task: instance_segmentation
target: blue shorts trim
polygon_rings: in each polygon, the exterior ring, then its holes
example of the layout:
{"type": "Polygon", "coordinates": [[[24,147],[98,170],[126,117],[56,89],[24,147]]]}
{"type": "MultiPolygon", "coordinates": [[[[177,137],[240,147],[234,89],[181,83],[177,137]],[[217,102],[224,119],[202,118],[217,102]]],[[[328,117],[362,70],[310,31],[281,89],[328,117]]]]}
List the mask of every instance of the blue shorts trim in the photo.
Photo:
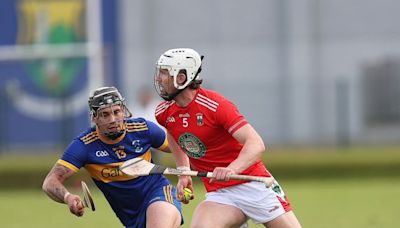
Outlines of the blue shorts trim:
{"type": "Polygon", "coordinates": [[[181,225],[183,224],[183,220],[182,209],[181,203],[177,200],[176,195],[176,190],[174,186],[170,185],[165,185],[167,186],[159,186],[161,187],[155,189],[150,193],[149,193],[144,202],[144,203],[143,207],[138,216],[135,224],[126,226],[128,228],[142,228],[146,227],[146,212],[149,205],[155,202],[162,201],[167,202],[172,204],[177,208],[181,215],[182,220],[181,221],[181,225]]]}

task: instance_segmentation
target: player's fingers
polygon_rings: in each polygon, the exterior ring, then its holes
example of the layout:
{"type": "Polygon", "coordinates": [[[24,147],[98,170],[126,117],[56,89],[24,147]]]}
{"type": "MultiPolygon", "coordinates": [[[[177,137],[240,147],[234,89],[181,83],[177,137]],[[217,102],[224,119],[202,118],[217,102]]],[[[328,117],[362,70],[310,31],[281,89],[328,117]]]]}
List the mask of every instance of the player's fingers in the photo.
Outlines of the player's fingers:
{"type": "Polygon", "coordinates": [[[83,203],[80,199],[76,199],[74,203],[73,210],[74,210],[74,214],[79,217],[83,215],[84,213],[84,207],[83,203]]]}
{"type": "Polygon", "coordinates": [[[179,201],[184,204],[188,204],[190,202],[186,199],[185,198],[183,194],[179,195],[177,195],[177,197],[178,201],[179,201]]]}
{"type": "Polygon", "coordinates": [[[183,193],[182,194],[178,196],[178,201],[183,202],[181,203],[187,204],[188,202],[188,201],[185,197],[183,193]]]}
{"type": "Polygon", "coordinates": [[[177,197],[178,201],[182,202],[183,198],[183,194],[179,194],[177,191],[177,197]]]}
{"type": "Polygon", "coordinates": [[[190,188],[191,190],[192,186],[192,180],[190,176],[180,176],[178,182],[177,187],[179,187],[183,192],[183,188],[190,188]]]}
{"type": "Polygon", "coordinates": [[[210,177],[209,183],[212,183],[216,181],[221,180],[220,177],[221,179],[221,172],[218,170],[216,169],[213,171],[213,175],[211,179],[210,177]]]}
{"type": "Polygon", "coordinates": [[[209,183],[211,183],[221,180],[216,177],[212,177],[211,179],[210,177],[209,183]]]}
{"type": "Polygon", "coordinates": [[[217,176],[217,171],[216,168],[213,172],[213,174],[209,181],[209,183],[212,183],[216,180],[217,176]]]}
{"type": "Polygon", "coordinates": [[[84,209],[84,205],[82,201],[80,200],[76,202],[78,203],[75,205],[77,205],[77,209],[80,210],[84,209]]]}
{"type": "Polygon", "coordinates": [[[222,176],[221,172],[217,172],[215,175],[215,180],[221,180],[221,174],[222,176]]]}
{"type": "Polygon", "coordinates": [[[184,186],[182,186],[182,185],[178,183],[177,187],[176,185],[176,191],[178,192],[176,192],[178,200],[181,201],[182,198],[183,200],[183,190],[184,186]]]}
{"type": "Polygon", "coordinates": [[[83,209],[81,209],[81,210],[76,207],[76,204],[75,206],[73,205],[69,208],[71,213],[79,217],[83,215],[83,209]]]}
{"type": "Polygon", "coordinates": [[[78,216],[77,200],[80,200],[78,199],[80,198],[75,195],[70,194],[66,199],[66,202],[71,213],[78,216]]]}
{"type": "Polygon", "coordinates": [[[191,196],[190,197],[183,195],[181,199],[178,200],[184,204],[188,204],[190,201],[191,200],[194,198],[191,196]]]}
{"type": "Polygon", "coordinates": [[[83,216],[84,212],[84,209],[80,209],[82,210],[78,210],[76,213],[76,216],[80,217],[83,216]]]}
{"type": "Polygon", "coordinates": [[[225,170],[220,170],[217,174],[216,180],[225,180],[226,179],[227,171],[225,170]]]}
{"type": "Polygon", "coordinates": [[[220,178],[225,181],[229,181],[229,178],[231,174],[231,171],[227,170],[226,169],[223,173],[222,177],[220,178]]]}
{"type": "Polygon", "coordinates": [[[82,209],[78,211],[78,215],[79,217],[83,216],[84,212],[84,208],[82,208],[82,209]]]}
{"type": "Polygon", "coordinates": [[[230,171],[230,169],[226,174],[224,179],[225,181],[229,181],[230,180],[230,176],[235,173],[232,172],[234,171],[230,171]]]}
{"type": "Polygon", "coordinates": [[[179,193],[183,194],[184,190],[182,190],[186,187],[184,185],[180,185],[178,188],[179,193]]]}

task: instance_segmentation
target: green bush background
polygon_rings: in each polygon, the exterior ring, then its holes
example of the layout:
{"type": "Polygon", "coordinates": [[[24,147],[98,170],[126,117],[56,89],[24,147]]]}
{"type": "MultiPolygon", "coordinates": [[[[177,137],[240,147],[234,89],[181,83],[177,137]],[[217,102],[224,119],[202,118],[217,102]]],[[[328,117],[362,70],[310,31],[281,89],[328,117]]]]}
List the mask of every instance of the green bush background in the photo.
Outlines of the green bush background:
{"type": "MultiPolygon", "coordinates": [[[[400,146],[370,146],[368,147],[336,148],[273,148],[264,154],[263,159],[268,168],[283,187],[291,202],[295,212],[304,227],[400,227],[400,222],[397,218],[400,207],[400,146]]],[[[95,213],[88,211],[81,219],[71,215],[65,205],[51,201],[41,190],[41,185],[45,176],[61,154],[57,153],[52,155],[22,156],[1,154],[0,159],[0,201],[1,227],[122,227],[100,192],[92,185],[90,186],[93,192],[97,209],[95,213]]],[[[195,207],[204,197],[204,189],[197,181],[195,191],[196,199],[188,205],[184,205],[185,227],[189,227],[190,219],[195,207]]],[[[71,191],[80,194],[79,181],[86,180],[90,185],[92,182],[85,171],[80,171],[75,177],[69,180],[67,184],[71,191]]],[[[160,161],[167,166],[174,166],[171,154],[161,155],[160,161]]],[[[250,222],[250,227],[261,227],[254,224],[250,222]]],[[[176,182],[176,178],[170,177],[171,181],[176,182]]]]}

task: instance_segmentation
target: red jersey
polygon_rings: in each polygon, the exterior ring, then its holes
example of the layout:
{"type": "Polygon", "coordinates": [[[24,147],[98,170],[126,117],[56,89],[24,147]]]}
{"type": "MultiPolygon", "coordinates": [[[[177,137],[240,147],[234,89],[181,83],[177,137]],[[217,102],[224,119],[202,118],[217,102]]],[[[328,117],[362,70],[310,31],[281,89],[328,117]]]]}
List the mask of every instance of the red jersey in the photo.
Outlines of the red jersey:
{"type": "MultiPolygon", "coordinates": [[[[232,135],[243,126],[248,123],[239,112],[234,104],[219,94],[214,91],[200,88],[192,101],[185,107],[180,107],[176,105],[175,101],[165,101],[158,105],[155,112],[156,118],[159,124],[165,127],[179,145],[188,156],[193,170],[204,172],[212,172],[215,167],[227,167],[231,162],[237,158],[243,146],[232,135]]],[[[216,190],[220,188],[236,185],[244,182],[235,180],[227,181],[219,181],[209,184],[209,178],[201,178],[208,192],[216,190]]],[[[245,170],[241,174],[260,176],[270,176],[262,162],[260,160],[245,170]]]]}

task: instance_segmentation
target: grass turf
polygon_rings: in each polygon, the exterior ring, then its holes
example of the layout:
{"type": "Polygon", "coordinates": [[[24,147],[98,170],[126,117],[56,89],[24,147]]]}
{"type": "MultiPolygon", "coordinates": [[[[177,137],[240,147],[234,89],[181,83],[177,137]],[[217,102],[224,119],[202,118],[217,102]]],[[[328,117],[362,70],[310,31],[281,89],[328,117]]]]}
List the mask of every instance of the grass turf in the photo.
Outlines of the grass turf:
{"type": "MultiPolygon", "coordinates": [[[[382,147],[366,146],[364,147],[340,148],[271,148],[263,157],[264,162],[281,184],[288,195],[296,214],[304,227],[320,227],[324,228],[337,227],[400,227],[400,222],[397,218],[397,213],[400,209],[400,181],[400,146],[388,146],[382,147]]],[[[49,199],[40,189],[41,184],[45,176],[61,154],[45,155],[12,155],[0,154],[0,200],[1,204],[0,209],[0,227],[122,227],[102,195],[91,186],[97,209],[95,213],[88,211],[82,219],[71,215],[65,205],[56,203],[49,199]]],[[[188,227],[195,207],[203,198],[204,194],[202,185],[195,188],[196,200],[188,205],[183,205],[186,224],[182,227],[188,227]]],[[[79,180],[89,178],[84,170],[76,177],[68,182],[69,186],[79,185],[79,180]]],[[[160,156],[163,164],[174,167],[173,161],[170,154],[160,156]]],[[[261,227],[251,223],[249,227],[261,227]]],[[[171,178],[175,183],[176,179],[171,178]]]]}
{"type": "MultiPolygon", "coordinates": [[[[363,227],[400,227],[400,222],[397,218],[400,202],[398,195],[400,191],[400,184],[396,179],[388,178],[364,178],[362,179],[342,179],[316,180],[286,180],[280,181],[289,197],[295,212],[304,227],[313,228],[350,227],[354,228],[363,227]]],[[[100,192],[91,186],[97,208],[96,212],[87,211],[83,217],[79,218],[70,214],[66,206],[52,201],[42,192],[38,190],[28,190],[0,191],[0,200],[2,204],[0,211],[2,218],[0,222],[0,227],[79,227],[122,227],[100,192]]],[[[195,186],[196,197],[195,201],[183,206],[186,224],[182,227],[188,227],[195,207],[203,198],[204,194],[202,186],[195,186]]],[[[249,227],[262,227],[251,223],[249,227]]],[[[77,194],[80,190],[74,190],[77,194]]]]}

